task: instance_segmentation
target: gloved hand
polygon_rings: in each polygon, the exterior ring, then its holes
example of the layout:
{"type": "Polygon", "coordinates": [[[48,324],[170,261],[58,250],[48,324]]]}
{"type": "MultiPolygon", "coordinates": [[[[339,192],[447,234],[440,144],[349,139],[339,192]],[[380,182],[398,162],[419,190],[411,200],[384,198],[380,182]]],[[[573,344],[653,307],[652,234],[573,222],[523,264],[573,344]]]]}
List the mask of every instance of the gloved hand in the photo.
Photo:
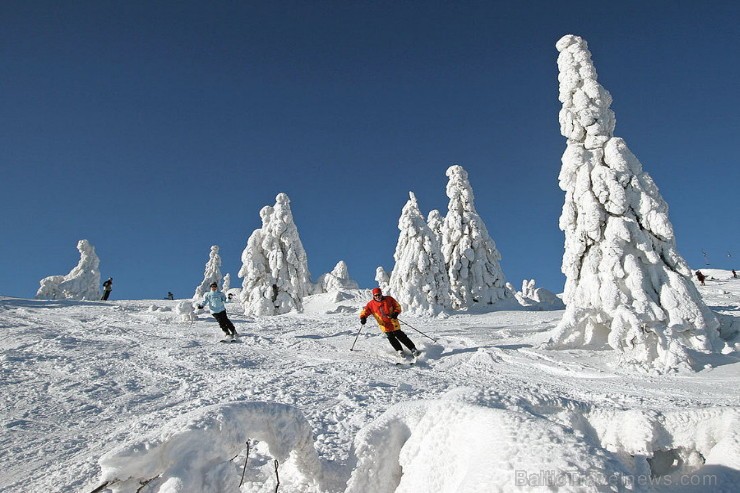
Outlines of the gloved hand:
{"type": "Polygon", "coordinates": [[[197,304],[197,308],[200,310],[201,310],[205,307],[204,306],[199,304],[198,306],[197,304]]]}
{"type": "Polygon", "coordinates": [[[390,316],[391,319],[397,319],[399,314],[394,312],[390,316]]]}
{"type": "Polygon", "coordinates": [[[360,323],[363,325],[365,325],[367,321],[367,318],[365,317],[361,317],[360,319],[360,323]]]}

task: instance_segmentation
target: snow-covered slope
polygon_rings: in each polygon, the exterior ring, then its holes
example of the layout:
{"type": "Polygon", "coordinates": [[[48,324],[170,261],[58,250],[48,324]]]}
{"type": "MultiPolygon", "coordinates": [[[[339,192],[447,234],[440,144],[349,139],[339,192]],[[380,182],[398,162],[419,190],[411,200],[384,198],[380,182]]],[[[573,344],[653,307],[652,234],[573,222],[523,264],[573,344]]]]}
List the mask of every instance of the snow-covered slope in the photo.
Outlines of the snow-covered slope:
{"type": "MultiPolygon", "coordinates": [[[[740,480],[740,349],[726,355],[697,355],[697,371],[665,375],[639,375],[618,368],[615,351],[549,350],[542,348],[563,311],[500,311],[424,319],[401,315],[406,333],[426,352],[416,367],[393,365],[390,346],[370,321],[349,351],[360,327],[356,312],[370,298],[367,289],[312,295],[304,300],[304,313],[260,318],[244,317],[237,302],[226,305],[241,335],[241,343],[220,344],[218,324],[204,313],[193,323],[181,322],[176,300],[89,302],[0,298],[0,393],[2,397],[0,439],[0,492],[86,492],[96,491],[227,492],[274,491],[278,477],[282,492],[367,492],[616,491],[626,486],[638,491],[731,491],[740,480]]],[[[740,282],[725,271],[705,271],[709,278],[700,291],[711,308],[737,318],[740,307],[740,282]]]]}

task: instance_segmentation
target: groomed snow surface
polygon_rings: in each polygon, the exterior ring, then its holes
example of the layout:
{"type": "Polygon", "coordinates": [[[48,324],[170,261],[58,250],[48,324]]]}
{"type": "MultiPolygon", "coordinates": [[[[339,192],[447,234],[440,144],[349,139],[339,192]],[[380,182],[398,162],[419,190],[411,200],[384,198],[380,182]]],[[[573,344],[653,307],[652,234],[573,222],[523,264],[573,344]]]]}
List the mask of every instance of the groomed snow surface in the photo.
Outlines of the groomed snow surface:
{"type": "MultiPolygon", "coordinates": [[[[305,492],[686,491],[733,491],[740,482],[740,345],[733,340],[726,354],[694,354],[695,370],[664,374],[636,373],[618,365],[618,351],[544,348],[563,311],[471,311],[442,318],[400,317],[437,341],[430,340],[404,324],[407,333],[426,353],[416,366],[394,366],[390,345],[370,321],[350,351],[359,327],[357,311],[370,298],[369,291],[348,289],[305,297],[304,313],[255,318],[244,315],[238,302],[226,305],[241,335],[239,343],[218,343],[222,335],[214,319],[202,312],[190,323],[176,309],[183,300],[117,301],[45,301],[0,297],[2,427],[0,433],[0,492],[274,492],[305,492]]],[[[703,270],[710,277],[699,291],[711,309],[737,318],[740,308],[740,281],[724,271],[703,270]]]]}

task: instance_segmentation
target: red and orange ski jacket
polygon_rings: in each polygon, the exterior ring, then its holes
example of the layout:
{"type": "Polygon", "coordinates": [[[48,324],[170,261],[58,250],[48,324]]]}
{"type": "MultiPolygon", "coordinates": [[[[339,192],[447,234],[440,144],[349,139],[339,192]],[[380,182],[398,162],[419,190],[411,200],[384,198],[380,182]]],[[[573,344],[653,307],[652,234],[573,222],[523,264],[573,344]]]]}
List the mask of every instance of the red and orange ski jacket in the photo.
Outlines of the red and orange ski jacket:
{"type": "Polygon", "coordinates": [[[390,317],[394,314],[400,314],[402,310],[400,305],[392,296],[383,296],[380,301],[373,300],[369,301],[365,307],[360,311],[360,318],[366,318],[372,313],[382,332],[392,332],[400,330],[400,325],[397,319],[390,317]]]}

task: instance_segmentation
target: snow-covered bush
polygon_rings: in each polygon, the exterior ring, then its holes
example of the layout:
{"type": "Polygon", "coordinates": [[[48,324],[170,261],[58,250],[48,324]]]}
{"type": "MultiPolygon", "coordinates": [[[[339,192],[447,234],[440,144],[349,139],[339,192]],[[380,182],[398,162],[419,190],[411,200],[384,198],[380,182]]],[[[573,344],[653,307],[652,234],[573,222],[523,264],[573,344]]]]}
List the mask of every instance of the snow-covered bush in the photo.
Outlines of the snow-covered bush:
{"type": "Polygon", "coordinates": [[[40,287],[36,294],[36,298],[54,300],[66,299],[83,300],[99,300],[101,295],[99,288],[100,283],[99,260],[92,245],[84,238],[78,242],[77,247],[80,254],[80,262],[66,276],[59,275],[46,277],[40,281],[40,287]]]}
{"type": "Polygon", "coordinates": [[[501,256],[483,221],[474,208],[474,197],[467,173],[460,165],[453,165],[445,172],[449,179],[445,192],[449,198],[448,211],[441,229],[442,242],[441,246],[447,268],[451,291],[452,307],[456,309],[470,307],[475,303],[492,304],[510,295],[505,286],[506,280],[499,263],[501,256]]]}
{"type": "Polygon", "coordinates": [[[544,288],[536,288],[534,279],[522,281],[522,291],[516,292],[513,287],[507,283],[520,305],[533,309],[546,310],[557,310],[565,308],[565,306],[561,299],[554,293],[544,288]]]}
{"type": "Polygon", "coordinates": [[[557,42],[560,89],[559,98],[563,105],[560,115],[561,134],[568,139],[559,179],[560,188],[565,191],[565,200],[559,226],[565,233],[565,251],[561,268],[566,277],[564,300],[567,306],[564,317],[554,332],[551,343],[553,347],[609,346],[622,352],[626,360],[644,368],[662,371],[691,365],[687,349],[709,353],[722,347],[717,330],[719,324],[714,314],[705,305],[691,279],[691,271],[677,250],[672,225],[668,218],[668,207],[653,181],[622,139],[613,136],[615,117],[610,107],[612,96],[599,84],[586,42],[578,36],[567,35],[557,42]]]}
{"type": "Polygon", "coordinates": [[[238,274],[243,281],[240,297],[246,315],[274,315],[286,313],[293,310],[302,311],[302,299],[312,291],[306,255],[295,224],[290,207],[290,200],[286,194],[281,193],[276,196],[276,203],[274,207],[264,207],[260,212],[263,226],[252,233],[242,254],[242,267],[238,274]]]}
{"type": "Polygon", "coordinates": [[[205,267],[204,278],[201,284],[196,288],[193,300],[199,300],[203,298],[204,294],[210,291],[210,283],[215,282],[221,286],[222,276],[220,269],[221,265],[221,259],[219,253],[219,246],[213,245],[210,250],[209,259],[205,267]]]}
{"type": "Polygon", "coordinates": [[[377,285],[384,293],[388,292],[389,286],[390,277],[382,266],[378,266],[376,269],[375,282],[376,280],[377,285]]]}
{"type": "Polygon", "coordinates": [[[405,310],[412,313],[436,315],[450,308],[449,285],[444,259],[436,236],[428,226],[420,211],[414,193],[409,193],[410,197],[403,209],[398,223],[399,237],[394,255],[395,265],[390,277],[389,290],[405,310]]]}
{"type": "Polygon", "coordinates": [[[189,322],[197,320],[194,307],[192,302],[184,301],[180,301],[176,306],[175,311],[178,315],[178,319],[183,322],[189,322]]]}
{"type": "Polygon", "coordinates": [[[317,280],[315,293],[317,294],[346,289],[358,289],[358,283],[350,278],[347,265],[343,260],[337,263],[333,270],[329,273],[321,275],[317,280]]]}

